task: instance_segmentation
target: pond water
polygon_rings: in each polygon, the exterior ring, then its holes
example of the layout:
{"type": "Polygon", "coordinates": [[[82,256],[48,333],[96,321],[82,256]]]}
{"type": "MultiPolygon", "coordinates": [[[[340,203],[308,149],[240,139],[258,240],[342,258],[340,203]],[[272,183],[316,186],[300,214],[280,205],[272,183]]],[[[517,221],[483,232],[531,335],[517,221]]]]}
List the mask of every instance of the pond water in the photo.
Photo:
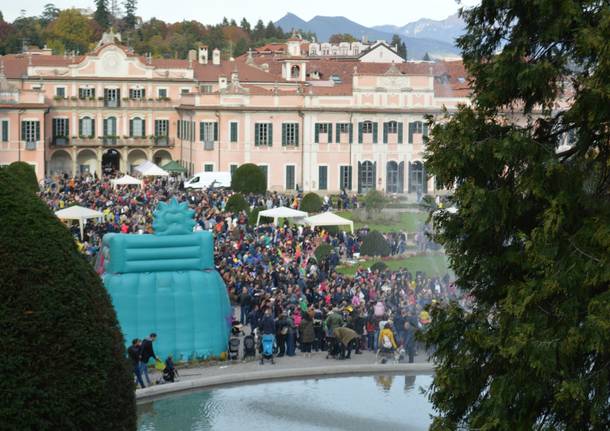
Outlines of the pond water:
{"type": "Polygon", "coordinates": [[[323,430],[352,431],[387,431],[391,430],[410,431],[427,430],[431,421],[432,407],[422,391],[428,388],[432,381],[432,375],[382,375],[382,376],[348,377],[265,383],[216,389],[174,396],[138,406],[138,431],[147,431],[261,430],[276,431],[282,430],[317,431],[323,430]]]}

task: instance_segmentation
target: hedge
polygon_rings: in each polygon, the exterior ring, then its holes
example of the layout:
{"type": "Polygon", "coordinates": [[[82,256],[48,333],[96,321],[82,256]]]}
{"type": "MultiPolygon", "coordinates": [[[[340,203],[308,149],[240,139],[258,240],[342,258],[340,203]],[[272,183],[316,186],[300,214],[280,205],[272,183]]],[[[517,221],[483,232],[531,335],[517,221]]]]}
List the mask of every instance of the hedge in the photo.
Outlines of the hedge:
{"type": "Polygon", "coordinates": [[[247,163],[239,167],[232,176],[231,185],[232,190],[236,192],[247,193],[258,193],[258,194],[266,192],[267,188],[267,180],[262,170],[256,164],[247,163]]]}
{"type": "Polygon", "coordinates": [[[378,261],[374,263],[370,268],[371,271],[379,271],[381,272],[387,270],[388,266],[384,262],[380,261],[378,261]]]}
{"type": "Polygon", "coordinates": [[[34,167],[26,162],[18,161],[12,163],[5,168],[5,172],[13,176],[15,180],[21,182],[26,188],[28,190],[36,194],[39,190],[39,186],[34,167]]]}
{"type": "Polygon", "coordinates": [[[375,190],[371,190],[365,195],[363,199],[364,205],[367,210],[379,210],[383,208],[387,204],[387,200],[383,193],[379,191],[375,190]]]}
{"type": "Polygon", "coordinates": [[[381,233],[377,231],[370,231],[363,240],[362,246],[360,251],[361,255],[366,256],[380,256],[384,257],[390,255],[390,247],[388,243],[381,233]]]}
{"type": "Polygon", "coordinates": [[[3,397],[0,407],[0,423],[17,430],[136,430],[136,412],[132,369],[126,358],[125,345],[110,298],[99,277],[83,255],[77,251],[74,241],[66,227],[58,220],[47,206],[22,183],[15,183],[14,176],[0,169],[0,273],[2,277],[0,285],[0,331],[2,335],[0,392],[3,397]]]}
{"type": "MultiPolygon", "coordinates": [[[[261,206],[262,207],[256,207],[251,210],[248,215],[248,224],[251,226],[255,226],[257,222],[258,214],[261,211],[266,210],[266,208],[261,206]]],[[[265,217],[260,218],[263,220],[269,219],[270,220],[274,220],[269,218],[265,217]]]]}
{"type": "Polygon", "coordinates": [[[323,202],[321,197],[317,193],[310,192],[305,195],[301,201],[300,206],[300,210],[307,212],[311,214],[320,212],[323,202]]]}
{"type": "Polygon", "coordinates": [[[225,209],[226,211],[235,213],[242,211],[249,211],[250,206],[241,193],[236,193],[229,197],[225,209]]]}

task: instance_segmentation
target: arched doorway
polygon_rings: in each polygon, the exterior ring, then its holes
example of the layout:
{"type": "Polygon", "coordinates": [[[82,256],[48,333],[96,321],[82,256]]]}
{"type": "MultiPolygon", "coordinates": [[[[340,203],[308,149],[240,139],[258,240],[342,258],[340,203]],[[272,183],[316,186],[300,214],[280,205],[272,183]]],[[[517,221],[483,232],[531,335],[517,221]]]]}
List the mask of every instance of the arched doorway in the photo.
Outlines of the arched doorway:
{"type": "Polygon", "coordinates": [[[386,192],[391,193],[404,193],[404,162],[397,163],[396,161],[389,161],[386,165],[386,192]]]}
{"type": "Polygon", "coordinates": [[[366,161],[358,163],[358,193],[365,194],[369,191],[375,189],[376,167],[376,162],[366,161]]]}
{"type": "Polygon", "coordinates": [[[72,175],[72,158],[70,154],[66,151],[60,150],[53,153],[49,162],[49,173],[52,175],[61,175],[65,174],[72,175]]]}
{"type": "Polygon", "coordinates": [[[84,175],[95,175],[97,168],[97,157],[94,151],[89,149],[87,149],[79,152],[77,156],[77,174],[84,175]]]}
{"type": "Polygon", "coordinates": [[[147,157],[144,151],[139,149],[131,151],[128,155],[127,160],[127,172],[132,173],[135,168],[139,165],[147,161],[147,157]]]}
{"type": "Polygon", "coordinates": [[[120,154],[117,150],[113,149],[109,149],[103,154],[102,159],[102,171],[105,173],[109,173],[115,171],[120,171],[120,154]]]}
{"type": "Polygon", "coordinates": [[[409,193],[414,193],[427,194],[427,183],[425,171],[425,167],[421,161],[416,161],[409,164],[409,193]]]}
{"type": "Polygon", "coordinates": [[[168,151],[164,150],[160,150],[155,153],[153,158],[153,162],[159,166],[163,167],[162,166],[172,161],[172,157],[170,153],[168,151]]]}

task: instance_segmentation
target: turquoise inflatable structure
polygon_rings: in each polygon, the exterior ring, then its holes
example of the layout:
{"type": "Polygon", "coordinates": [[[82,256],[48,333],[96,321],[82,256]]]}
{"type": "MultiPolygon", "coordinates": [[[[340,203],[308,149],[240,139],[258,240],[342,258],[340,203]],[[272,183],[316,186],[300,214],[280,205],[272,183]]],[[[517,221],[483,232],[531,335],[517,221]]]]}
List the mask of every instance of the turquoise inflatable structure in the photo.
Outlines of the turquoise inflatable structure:
{"type": "Polygon", "coordinates": [[[217,356],[226,351],[230,334],[231,308],[225,284],[214,267],[213,246],[213,235],[209,232],[193,232],[193,212],[186,203],[178,203],[175,198],[168,203],[161,202],[154,213],[154,235],[120,234],[112,233],[104,236],[102,252],[103,282],[112,299],[126,343],[130,344],[132,339],[145,337],[154,332],[157,336],[154,346],[157,357],[165,359],[169,354],[179,361],[217,356]]]}

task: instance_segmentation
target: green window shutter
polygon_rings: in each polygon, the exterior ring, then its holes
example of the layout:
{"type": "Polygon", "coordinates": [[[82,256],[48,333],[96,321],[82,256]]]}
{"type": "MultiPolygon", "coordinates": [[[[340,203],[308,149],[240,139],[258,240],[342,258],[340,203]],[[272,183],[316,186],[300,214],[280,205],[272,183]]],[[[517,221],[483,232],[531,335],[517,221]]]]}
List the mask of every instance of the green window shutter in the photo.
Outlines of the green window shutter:
{"type": "Polygon", "coordinates": [[[65,136],[68,137],[70,136],[69,119],[66,119],[65,122],[65,136]]]}
{"type": "Polygon", "coordinates": [[[388,123],[384,122],[383,125],[383,143],[386,144],[388,143],[388,127],[389,127],[388,123]]]}
{"type": "Polygon", "coordinates": [[[255,146],[259,146],[260,144],[260,139],[259,134],[260,126],[257,122],[255,125],[255,146]]]}
{"type": "Polygon", "coordinates": [[[40,141],[40,123],[41,122],[37,121],[35,123],[35,139],[36,141],[40,141]]]}
{"type": "Polygon", "coordinates": [[[282,146],[286,146],[286,142],[287,136],[286,138],[287,132],[287,124],[283,123],[282,126],[282,146]]]}
{"type": "Polygon", "coordinates": [[[364,123],[360,122],[358,124],[358,143],[361,144],[362,144],[363,140],[363,124],[364,123]]]}
{"type": "Polygon", "coordinates": [[[353,142],[353,124],[351,123],[349,123],[349,144],[352,144],[353,142]]]}
{"type": "Polygon", "coordinates": [[[401,122],[399,122],[397,126],[397,142],[398,144],[402,144],[403,142],[403,123],[401,122]]]}
{"type": "Polygon", "coordinates": [[[52,122],[52,136],[55,137],[57,136],[57,119],[53,119],[52,122]]]}
{"type": "Polygon", "coordinates": [[[200,122],[199,125],[200,142],[204,142],[204,138],[205,122],[200,122]]]}
{"type": "Polygon", "coordinates": [[[25,140],[26,134],[26,125],[25,121],[22,121],[21,124],[21,133],[20,140],[23,141],[25,140]]]}
{"type": "Polygon", "coordinates": [[[379,123],[375,122],[371,125],[373,125],[373,143],[378,143],[378,124],[379,123]]]}
{"type": "Polygon", "coordinates": [[[142,131],[142,137],[146,137],[147,136],[146,129],[146,121],[145,119],[141,119],[142,131]]]}
{"type": "Polygon", "coordinates": [[[96,123],[95,119],[91,119],[91,137],[95,137],[95,129],[96,123]]]}
{"type": "Polygon", "coordinates": [[[328,143],[332,143],[332,123],[329,123],[328,126],[328,143]]]}
{"type": "Polygon", "coordinates": [[[133,119],[130,119],[129,122],[129,136],[132,137],[133,137],[133,119]]]}
{"type": "Polygon", "coordinates": [[[8,121],[4,120],[3,122],[2,120],[2,140],[3,142],[7,142],[8,140],[8,128],[9,124],[8,121]]]}
{"type": "Polygon", "coordinates": [[[314,140],[315,143],[319,143],[319,131],[320,127],[319,123],[315,123],[315,127],[314,140]]]}
{"type": "Polygon", "coordinates": [[[214,137],[214,141],[218,141],[219,139],[219,133],[218,122],[214,122],[214,131],[213,129],[214,137]]]}
{"type": "Polygon", "coordinates": [[[273,144],[273,125],[272,123],[268,123],[268,130],[269,134],[268,145],[270,148],[273,144]]]}
{"type": "Polygon", "coordinates": [[[230,134],[231,134],[230,138],[231,142],[237,142],[237,128],[238,124],[239,123],[234,122],[230,123],[230,134]]]}
{"type": "Polygon", "coordinates": [[[340,123],[337,123],[335,129],[335,141],[336,143],[340,143],[340,123]]]}
{"type": "Polygon", "coordinates": [[[352,166],[348,166],[348,188],[351,192],[352,188],[352,166]]]}
{"type": "Polygon", "coordinates": [[[300,139],[299,136],[299,123],[295,123],[295,145],[298,146],[299,144],[300,139]]]}
{"type": "Polygon", "coordinates": [[[105,119],[103,121],[103,136],[107,136],[108,126],[108,121],[109,120],[105,119]]]}
{"type": "Polygon", "coordinates": [[[408,142],[409,144],[413,144],[413,140],[414,128],[415,124],[411,122],[409,122],[408,125],[408,142]]]}

